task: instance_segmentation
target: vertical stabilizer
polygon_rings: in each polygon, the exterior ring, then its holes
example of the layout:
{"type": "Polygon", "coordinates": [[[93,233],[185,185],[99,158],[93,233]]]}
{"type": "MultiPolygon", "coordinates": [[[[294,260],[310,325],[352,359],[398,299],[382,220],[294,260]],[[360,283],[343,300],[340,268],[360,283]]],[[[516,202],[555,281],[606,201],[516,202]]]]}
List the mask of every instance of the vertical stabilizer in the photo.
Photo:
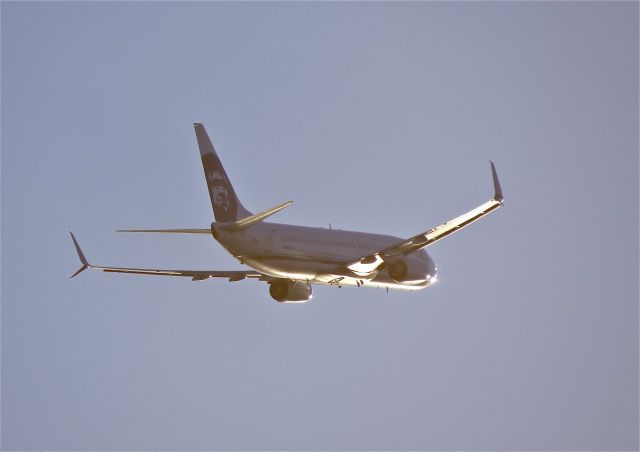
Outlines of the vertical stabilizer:
{"type": "Polygon", "coordinates": [[[235,222],[252,214],[240,202],[230,181],[216,153],[212,143],[203,125],[199,123],[194,123],[194,127],[199,148],[208,189],[214,214],[215,220],[219,222],[235,222]]]}

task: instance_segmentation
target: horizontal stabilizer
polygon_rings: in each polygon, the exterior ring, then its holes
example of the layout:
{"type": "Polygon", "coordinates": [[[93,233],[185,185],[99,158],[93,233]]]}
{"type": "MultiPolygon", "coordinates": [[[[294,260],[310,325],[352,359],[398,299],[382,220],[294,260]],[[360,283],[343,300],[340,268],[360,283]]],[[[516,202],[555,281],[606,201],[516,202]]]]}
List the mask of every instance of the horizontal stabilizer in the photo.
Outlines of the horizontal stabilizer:
{"type": "Polygon", "coordinates": [[[131,232],[152,233],[170,233],[193,234],[211,234],[211,229],[128,229],[126,230],[117,230],[117,232],[131,232]]]}
{"type": "Polygon", "coordinates": [[[288,201],[272,208],[263,211],[246,217],[238,221],[226,223],[220,223],[216,226],[220,229],[231,232],[241,231],[256,223],[261,221],[268,217],[293,204],[293,201],[288,201]]]}

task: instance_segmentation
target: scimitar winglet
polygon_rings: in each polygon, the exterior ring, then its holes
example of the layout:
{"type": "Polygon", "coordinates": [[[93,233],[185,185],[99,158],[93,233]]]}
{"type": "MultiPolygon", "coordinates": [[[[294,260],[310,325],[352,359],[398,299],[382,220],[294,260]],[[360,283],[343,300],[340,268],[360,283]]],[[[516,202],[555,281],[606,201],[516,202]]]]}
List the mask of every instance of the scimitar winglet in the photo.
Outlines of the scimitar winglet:
{"type": "Polygon", "coordinates": [[[76,239],[71,231],[69,231],[77,252],[79,258],[82,264],[81,268],[74,273],[71,277],[72,278],[91,266],[88,262],[83,253],[76,239]]]}

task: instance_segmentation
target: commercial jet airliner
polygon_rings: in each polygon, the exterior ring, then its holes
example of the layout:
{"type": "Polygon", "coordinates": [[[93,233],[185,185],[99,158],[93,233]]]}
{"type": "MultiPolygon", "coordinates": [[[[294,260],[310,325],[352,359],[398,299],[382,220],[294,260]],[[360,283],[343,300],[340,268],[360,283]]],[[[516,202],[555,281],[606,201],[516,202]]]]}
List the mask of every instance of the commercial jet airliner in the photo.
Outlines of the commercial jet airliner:
{"type": "Polygon", "coordinates": [[[106,272],[188,277],[195,281],[211,278],[225,278],[232,282],[247,279],[255,279],[268,283],[270,296],[280,303],[301,303],[312,299],[312,284],[417,290],[428,287],[436,281],[437,269],[434,262],[424,248],[472,223],[503,205],[503,196],[494,164],[490,161],[494,188],[493,198],[476,208],[454,219],[407,239],[386,235],[264,222],[266,218],[292,204],[292,200],[255,214],[247,210],[240,201],[221,163],[204,126],[197,122],[194,127],[215,220],[208,229],[131,229],[118,232],[197,234],[210,235],[236,259],[252,269],[222,271],[214,270],[171,270],[97,266],[89,264],[72,232],[71,236],[82,266],[71,278],[88,268],[100,269],[106,272]]]}

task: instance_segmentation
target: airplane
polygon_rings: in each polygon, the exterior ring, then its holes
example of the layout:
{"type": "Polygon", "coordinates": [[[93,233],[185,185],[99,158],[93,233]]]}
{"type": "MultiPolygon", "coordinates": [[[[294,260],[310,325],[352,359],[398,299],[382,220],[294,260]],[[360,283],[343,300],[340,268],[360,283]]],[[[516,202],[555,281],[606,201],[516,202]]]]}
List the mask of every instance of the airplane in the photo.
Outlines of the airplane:
{"type": "Polygon", "coordinates": [[[195,122],[194,127],[215,221],[206,229],[126,229],[117,232],[192,234],[210,235],[237,260],[251,269],[225,270],[172,270],[98,266],[89,263],[72,232],[71,237],[82,265],[71,277],[71,279],[89,267],[109,272],[150,275],[190,277],[194,282],[213,278],[225,278],[231,282],[254,279],[268,283],[270,296],[279,303],[303,303],[312,299],[312,285],[371,287],[413,291],[429,287],[437,281],[437,266],[424,248],[457,231],[499,208],[503,205],[503,194],[494,164],[490,161],[494,190],[493,198],[476,208],[436,227],[406,239],[379,234],[285,224],[269,223],[264,220],[294,203],[289,201],[254,214],[243,206],[223,167],[203,124],[195,122]]]}

